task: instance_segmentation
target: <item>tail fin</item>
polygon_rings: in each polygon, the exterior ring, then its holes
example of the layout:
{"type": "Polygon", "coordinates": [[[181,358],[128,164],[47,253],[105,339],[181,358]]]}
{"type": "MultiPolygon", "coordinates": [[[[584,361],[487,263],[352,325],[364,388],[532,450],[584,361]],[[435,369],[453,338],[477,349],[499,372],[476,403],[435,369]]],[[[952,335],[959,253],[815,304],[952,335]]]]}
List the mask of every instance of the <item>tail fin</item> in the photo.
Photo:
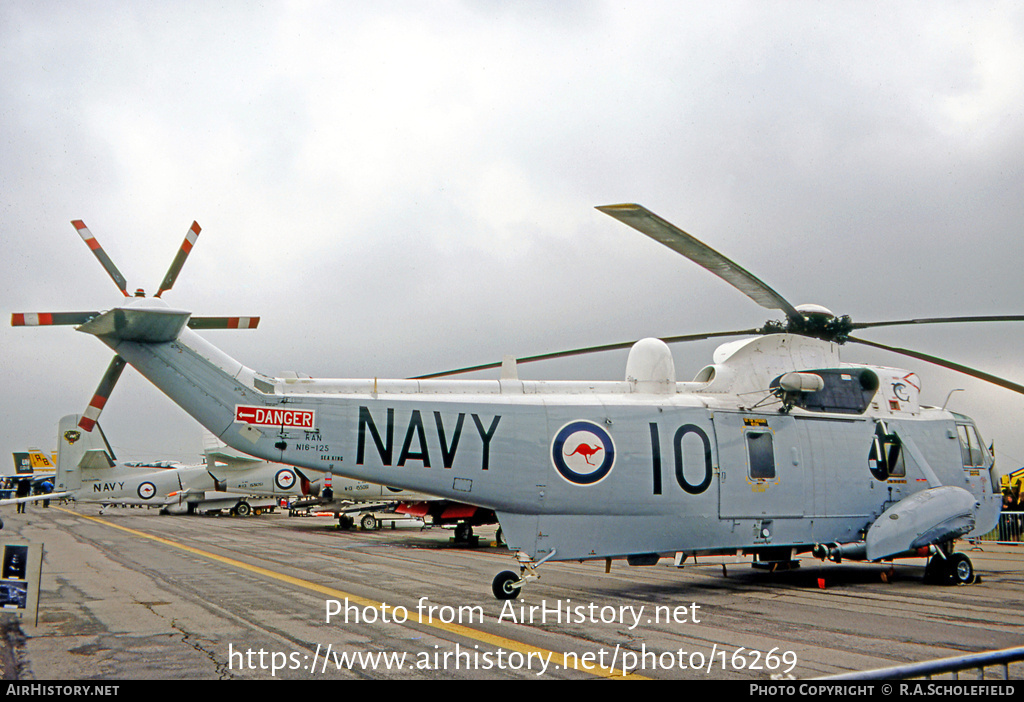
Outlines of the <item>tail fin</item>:
{"type": "Polygon", "coordinates": [[[31,448],[27,450],[30,464],[35,471],[54,469],[55,467],[51,460],[39,449],[35,448],[31,448]]]}
{"type": "Polygon", "coordinates": [[[29,453],[23,451],[21,452],[13,452],[13,456],[15,467],[15,471],[14,475],[18,476],[25,475],[30,475],[34,472],[29,457],[29,453]]]}
{"type": "Polygon", "coordinates": [[[58,446],[57,469],[55,491],[76,491],[82,487],[81,470],[91,468],[108,468],[114,466],[115,456],[98,424],[92,432],[84,432],[77,427],[81,415],[67,415],[60,420],[57,441],[58,446]]]}
{"type": "Polygon", "coordinates": [[[55,462],[38,448],[29,448],[27,451],[13,452],[16,475],[26,475],[47,474],[55,470],[55,462]]]}

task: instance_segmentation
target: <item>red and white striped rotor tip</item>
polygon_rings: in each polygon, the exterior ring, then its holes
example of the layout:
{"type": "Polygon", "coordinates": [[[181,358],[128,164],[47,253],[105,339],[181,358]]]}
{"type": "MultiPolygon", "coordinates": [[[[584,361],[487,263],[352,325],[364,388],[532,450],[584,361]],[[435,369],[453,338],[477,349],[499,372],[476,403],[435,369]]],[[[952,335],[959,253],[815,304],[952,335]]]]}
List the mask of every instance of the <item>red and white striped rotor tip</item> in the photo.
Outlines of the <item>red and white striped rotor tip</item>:
{"type": "Polygon", "coordinates": [[[39,326],[62,325],[78,325],[83,324],[99,314],[99,312],[67,312],[45,313],[12,313],[11,326],[39,326]]]}
{"type": "Polygon", "coordinates": [[[155,297],[161,297],[162,293],[171,289],[184,263],[194,246],[201,231],[200,227],[196,221],[193,221],[178,252],[173,260],[169,269],[155,297]]]}
{"type": "Polygon", "coordinates": [[[108,398],[97,395],[94,395],[84,413],[81,417],[77,426],[87,432],[91,432],[95,426],[106,402],[108,398]]]}
{"type": "Polygon", "coordinates": [[[83,240],[93,253],[110,276],[125,297],[129,296],[127,289],[126,280],[103,249],[82,220],[72,220],[72,224],[83,240]]]}
{"type": "Polygon", "coordinates": [[[86,432],[92,432],[104,407],[126,364],[123,358],[115,356],[112,360],[98,386],[88,406],[80,419],[78,426],[86,432]]]}

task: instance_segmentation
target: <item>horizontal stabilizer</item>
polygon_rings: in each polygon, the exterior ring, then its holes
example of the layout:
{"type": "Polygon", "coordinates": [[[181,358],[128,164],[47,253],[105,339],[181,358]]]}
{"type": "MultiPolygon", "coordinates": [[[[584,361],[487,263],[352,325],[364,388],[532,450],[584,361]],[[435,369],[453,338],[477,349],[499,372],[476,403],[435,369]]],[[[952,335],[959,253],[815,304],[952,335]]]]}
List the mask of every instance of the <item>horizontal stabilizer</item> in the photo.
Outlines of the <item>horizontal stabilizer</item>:
{"type": "Polygon", "coordinates": [[[90,449],[84,453],[79,463],[79,468],[86,470],[104,470],[112,468],[114,464],[109,455],[104,449],[90,449]]]}
{"type": "Polygon", "coordinates": [[[208,467],[211,468],[218,464],[229,469],[241,470],[250,469],[254,463],[263,463],[263,460],[243,453],[229,446],[221,441],[210,432],[204,430],[203,437],[204,453],[206,457],[208,467]]]}
{"type": "Polygon", "coordinates": [[[234,470],[247,470],[252,468],[254,464],[265,462],[261,459],[224,452],[207,452],[206,455],[209,467],[226,468],[234,470]]]}
{"type": "Polygon", "coordinates": [[[164,307],[122,307],[105,312],[76,329],[98,336],[130,341],[155,343],[174,341],[185,327],[190,317],[190,313],[182,310],[175,310],[164,307]]]}

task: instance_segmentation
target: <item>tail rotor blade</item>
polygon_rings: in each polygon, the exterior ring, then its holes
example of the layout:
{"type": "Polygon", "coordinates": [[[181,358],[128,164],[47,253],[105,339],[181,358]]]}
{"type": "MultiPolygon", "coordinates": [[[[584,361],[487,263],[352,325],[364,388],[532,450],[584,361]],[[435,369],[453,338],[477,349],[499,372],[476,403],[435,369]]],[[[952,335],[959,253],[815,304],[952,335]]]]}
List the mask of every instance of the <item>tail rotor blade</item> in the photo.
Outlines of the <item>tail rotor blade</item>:
{"type": "Polygon", "coordinates": [[[188,324],[189,328],[202,330],[207,329],[256,329],[259,323],[261,317],[198,317],[194,316],[189,319],[188,324]]]}
{"type": "Polygon", "coordinates": [[[98,316],[101,312],[95,311],[86,312],[29,313],[13,313],[11,322],[12,326],[38,326],[61,325],[81,325],[98,316]]]}
{"type": "Polygon", "coordinates": [[[171,289],[184,263],[192,249],[200,233],[201,229],[197,222],[194,221],[187,233],[181,247],[173,260],[171,265],[155,297],[161,297],[162,293],[171,289]]]}
{"type": "Polygon", "coordinates": [[[73,220],[72,223],[76,230],[110,276],[125,297],[129,296],[127,291],[126,280],[86,226],[82,220],[73,220]]]}
{"type": "Polygon", "coordinates": [[[85,431],[91,432],[95,426],[102,411],[126,364],[123,358],[115,356],[101,380],[93,397],[80,420],[78,426],[85,431]]]}

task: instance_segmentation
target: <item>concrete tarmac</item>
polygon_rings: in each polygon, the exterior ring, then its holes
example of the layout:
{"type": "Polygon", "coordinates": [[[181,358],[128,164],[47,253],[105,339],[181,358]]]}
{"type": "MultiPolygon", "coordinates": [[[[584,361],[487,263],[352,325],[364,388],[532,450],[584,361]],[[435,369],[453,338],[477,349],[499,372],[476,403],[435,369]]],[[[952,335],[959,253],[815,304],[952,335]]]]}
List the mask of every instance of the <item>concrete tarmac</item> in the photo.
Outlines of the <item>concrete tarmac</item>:
{"type": "MultiPolygon", "coordinates": [[[[2,660],[4,679],[68,681],[162,679],[588,679],[612,677],[763,681],[807,678],[1019,646],[1024,636],[1024,547],[963,544],[982,580],[971,587],[923,584],[924,559],[911,559],[895,566],[802,560],[798,570],[774,574],[750,568],[749,559],[734,557],[697,558],[678,569],[667,559],[651,567],[631,567],[617,560],[606,574],[604,562],[544,563],[540,580],[527,584],[517,602],[501,603],[491,595],[491,580],[501,570],[518,570],[511,552],[490,543],[494,527],[477,529],[485,545],[474,550],[455,546],[446,528],[336,531],[332,518],[269,514],[256,517],[161,516],[155,510],[115,508],[100,517],[97,505],[32,505],[24,516],[6,510],[0,542],[44,544],[38,625],[7,618],[2,660]]],[[[1022,666],[1012,666],[1011,677],[1020,679],[1022,666]]]]}

